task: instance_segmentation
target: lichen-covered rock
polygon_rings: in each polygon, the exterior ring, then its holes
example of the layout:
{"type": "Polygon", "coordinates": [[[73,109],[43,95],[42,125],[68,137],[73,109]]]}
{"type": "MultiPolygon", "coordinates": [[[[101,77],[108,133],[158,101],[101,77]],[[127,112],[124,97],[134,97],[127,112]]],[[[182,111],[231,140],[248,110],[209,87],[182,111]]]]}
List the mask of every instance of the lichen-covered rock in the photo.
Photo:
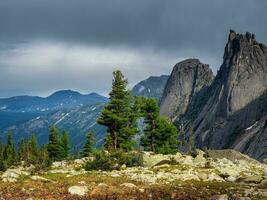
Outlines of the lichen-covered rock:
{"type": "Polygon", "coordinates": [[[80,186],[76,185],[78,186],[72,186],[68,188],[68,192],[73,195],[83,196],[86,195],[87,191],[88,193],[88,188],[85,186],[80,186]]]}
{"type": "Polygon", "coordinates": [[[16,182],[19,177],[23,175],[25,176],[29,176],[30,174],[30,172],[24,170],[26,169],[22,167],[17,167],[19,168],[12,169],[8,169],[3,173],[1,177],[4,182],[16,182]]]}

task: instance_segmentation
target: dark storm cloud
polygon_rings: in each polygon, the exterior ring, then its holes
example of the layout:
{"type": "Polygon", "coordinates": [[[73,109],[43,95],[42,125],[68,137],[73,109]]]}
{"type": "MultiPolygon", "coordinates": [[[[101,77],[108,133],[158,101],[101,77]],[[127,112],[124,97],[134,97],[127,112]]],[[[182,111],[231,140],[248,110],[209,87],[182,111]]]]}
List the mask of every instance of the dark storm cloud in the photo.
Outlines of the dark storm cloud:
{"type": "MultiPolygon", "coordinates": [[[[10,87],[10,91],[18,90],[18,83],[22,92],[26,89],[37,91],[53,90],[52,84],[45,87],[43,82],[38,83],[38,76],[34,89],[28,84],[23,85],[26,81],[21,73],[15,75],[10,68],[19,71],[30,64],[38,73],[32,75],[37,76],[43,73],[48,76],[59,66],[76,64],[77,71],[88,61],[92,71],[102,65],[87,60],[74,63],[70,60],[66,63],[65,54],[72,56],[77,53],[69,51],[74,46],[82,46],[78,52],[87,56],[95,56],[93,48],[98,50],[103,48],[105,53],[109,54],[109,58],[116,56],[113,52],[117,52],[118,60],[120,56],[119,50],[132,52],[131,56],[135,57],[136,61],[129,59],[126,63],[122,62],[109,63],[110,65],[125,64],[127,73],[130,67],[138,66],[141,71],[148,71],[152,74],[169,73],[174,62],[187,57],[200,57],[205,63],[210,63],[214,71],[218,69],[222,59],[223,50],[229,29],[234,29],[239,32],[251,31],[255,33],[258,40],[267,44],[267,35],[266,16],[267,0],[176,0],[94,0],[9,0],[0,2],[0,59],[0,84],[3,75],[8,76],[13,82],[10,87]],[[51,49],[55,50],[55,44],[61,47],[54,53],[59,57],[47,52],[51,49]],[[38,53],[45,51],[48,58],[41,57],[38,53]],[[40,45],[45,49],[36,48],[39,43],[47,45],[40,45]],[[16,58],[17,62],[13,62],[12,58],[16,58]],[[35,51],[30,50],[31,46],[35,51]],[[58,52],[66,52],[62,54],[58,52]]],[[[144,76],[138,75],[132,76],[130,72],[129,80],[136,82],[138,78],[145,78],[150,73],[139,73],[144,76]]],[[[109,65],[104,62],[102,71],[103,76],[113,70],[105,70],[109,65]]],[[[60,87],[69,87],[67,83],[61,80],[60,87]]],[[[107,92],[102,88],[94,87],[93,89],[102,92],[107,92]]],[[[85,80],[83,80],[75,86],[78,90],[85,80]]],[[[66,66],[65,74],[71,73],[66,66]]]]}

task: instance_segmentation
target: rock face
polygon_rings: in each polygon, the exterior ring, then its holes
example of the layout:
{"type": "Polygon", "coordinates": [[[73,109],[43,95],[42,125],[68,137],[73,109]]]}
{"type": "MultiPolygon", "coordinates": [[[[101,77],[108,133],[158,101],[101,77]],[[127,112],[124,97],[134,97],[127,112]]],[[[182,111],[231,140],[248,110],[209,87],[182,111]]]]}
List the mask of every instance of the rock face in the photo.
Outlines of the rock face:
{"type": "Polygon", "coordinates": [[[198,59],[188,59],[175,65],[171,75],[168,80],[161,99],[160,102],[160,114],[170,117],[173,121],[178,118],[187,111],[189,104],[194,101],[195,96],[196,96],[202,91],[210,85],[213,79],[213,75],[209,65],[201,63],[198,59]]]}
{"type": "MultiPolygon", "coordinates": [[[[231,30],[229,36],[225,49],[223,63],[215,79],[209,88],[202,96],[206,97],[205,105],[201,109],[197,116],[193,121],[194,136],[196,147],[206,147],[216,149],[232,148],[248,154],[256,159],[261,160],[267,156],[266,142],[267,136],[267,71],[267,50],[266,46],[256,41],[254,34],[247,33],[245,34],[238,34],[231,30]]],[[[178,99],[182,97],[180,94],[178,99]]]]}
{"type": "Polygon", "coordinates": [[[152,76],[147,79],[144,80],[135,85],[132,90],[133,95],[137,96],[141,96],[151,98],[160,99],[160,98],[162,95],[164,88],[169,77],[168,75],[164,75],[160,76],[152,76]]]}

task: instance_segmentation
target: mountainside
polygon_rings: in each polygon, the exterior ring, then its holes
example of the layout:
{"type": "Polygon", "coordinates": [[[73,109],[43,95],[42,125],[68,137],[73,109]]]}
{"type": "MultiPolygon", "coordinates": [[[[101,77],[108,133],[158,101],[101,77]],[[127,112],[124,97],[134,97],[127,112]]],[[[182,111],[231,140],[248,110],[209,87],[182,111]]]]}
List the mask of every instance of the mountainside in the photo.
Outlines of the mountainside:
{"type": "Polygon", "coordinates": [[[266,93],[267,85],[267,50],[266,46],[257,42],[254,35],[249,33],[244,34],[238,34],[233,31],[230,31],[228,42],[225,48],[224,59],[223,63],[210,90],[212,91],[211,95],[207,103],[198,117],[194,122],[196,142],[198,146],[206,146],[212,148],[233,148],[245,152],[259,160],[267,156],[265,148],[266,129],[267,99],[266,93]],[[256,121],[260,121],[258,125],[256,121]],[[260,123],[263,126],[259,127],[260,123]]]}
{"type": "Polygon", "coordinates": [[[175,65],[166,85],[161,99],[160,100],[160,114],[170,117],[174,121],[178,117],[186,112],[188,106],[200,92],[206,89],[211,83],[213,79],[213,75],[209,65],[201,63],[198,59],[187,59],[175,65]]]}
{"type": "Polygon", "coordinates": [[[195,118],[190,120],[193,124],[195,143],[196,147],[206,147],[216,149],[232,148],[244,152],[257,159],[261,160],[267,156],[266,144],[267,134],[267,96],[266,92],[267,86],[267,50],[266,46],[256,41],[254,34],[247,33],[245,34],[238,34],[230,30],[229,38],[225,48],[223,63],[213,82],[206,92],[201,95],[206,101],[195,118]]]}
{"type": "Polygon", "coordinates": [[[133,87],[132,92],[134,96],[141,96],[151,98],[160,99],[162,95],[164,88],[169,77],[168,75],[163,75],[161,76],[152,76],[138,83],[133,87]]]}
{"type": "Polygon", "coordinates": [[[0,119],[1,123],[0,128],[1,138],[5,137],[5,133],[12,132],[16,143],[21,138],[29,138],[32,133],[35,133],[40,144],[47,143],[49,128],[52,124],[55,124],[59,130],[67,130],[69,133],[70,141],[73,146],[81,147],[84,143],[85,135],[89,130],[93,130],[95,133],[96,145],[99,146],[103,138],[105,131],[104,127],[97,125],[96,120],[104,104],[108,99],[100,95],[93,93],[87,95],[83,95],[77,92],[69,90],[62,91],[58,91],[46,98],[26,96],[21,96],[4,99],[0,99],[0,106],[2,109],[0,112],[0,119]]]}

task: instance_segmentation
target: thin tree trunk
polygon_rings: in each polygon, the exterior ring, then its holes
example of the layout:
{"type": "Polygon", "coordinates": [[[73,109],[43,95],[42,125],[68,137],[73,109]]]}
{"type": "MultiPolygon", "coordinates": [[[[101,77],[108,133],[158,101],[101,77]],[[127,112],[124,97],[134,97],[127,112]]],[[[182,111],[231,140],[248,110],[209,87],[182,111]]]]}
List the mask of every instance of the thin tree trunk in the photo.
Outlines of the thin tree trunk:
{"type": "Polygon", "coordinates": [[[152,120],[152,124],[151,139],[151,149],[154,153],[155,151],[155,131],[156,127],[155,122],[156,121],[152,120]]]}

